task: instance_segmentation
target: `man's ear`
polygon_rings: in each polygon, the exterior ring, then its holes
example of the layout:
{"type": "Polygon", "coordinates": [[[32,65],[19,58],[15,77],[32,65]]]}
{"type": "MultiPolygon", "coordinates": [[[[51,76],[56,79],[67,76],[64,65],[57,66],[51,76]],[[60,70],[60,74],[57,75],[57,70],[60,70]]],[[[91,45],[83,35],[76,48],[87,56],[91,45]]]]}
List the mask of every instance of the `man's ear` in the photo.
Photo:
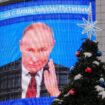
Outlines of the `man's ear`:
{"type": "Polygon", "coordinates": [[[53,48],[56,42],[55,38],[53,41],[53,47],[51,48],[53,48]]]}
{"type": "Polygon", "coordinates": [[[23,49],[22,47],[23,45],[22,40],[19,40],[19,45],[21,53],[23,49]]]}
{"type": "Polygon", "coordinates": [[[56,41],[54,38],[54,46],[56,42],[56,41]]]}
{"type": "Polygon", "coordinates": [[[50,52],[51,52],[54,46],[56,41],[54,39],[53,42],[50,52]]]}
{"type": "Polygon", "coordinates": [[[19,45],[23,44],[22,43],[22,40],[19,40],[19,45]]]}

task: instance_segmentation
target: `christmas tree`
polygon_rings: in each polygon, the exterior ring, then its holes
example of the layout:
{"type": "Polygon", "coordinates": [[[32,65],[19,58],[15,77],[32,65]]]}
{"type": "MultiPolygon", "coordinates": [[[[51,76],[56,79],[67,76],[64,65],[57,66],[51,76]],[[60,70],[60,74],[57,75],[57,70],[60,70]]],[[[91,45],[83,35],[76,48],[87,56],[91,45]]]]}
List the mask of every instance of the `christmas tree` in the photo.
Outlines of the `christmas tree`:
{"type": "Polygon", "coordinates": [[[92,40],[91,41],[91,37],[93,33],[94,31],[95,33],[95,29],[100,29],[96,27],[95,28],[96,22],[92,22],[92,17],[91,19],[92,14],[90,11],[90,15],[88,17],[88,22],[85,18],[84,20],[83,18],[84,24],[79,25],[85,28],[84,29],[83,33],[87,33],[88,37],[89,38],[85,39],[79,49],[76,53],[77,61],[73,67],[71,67],[70,71],[69,80],[70,78],[70,83],[66,86],[64,88],[60,95],[53,101],[52,105],[105,105],[105,63],[100,60],[100,56],[102,56],[102,54],[100,50],[99,52],[98,45],[98,41],[92,40]]]}
{"type": "Polygon", "coordinates": [[[76,66],[71,67],[69,78],[70,78],[70,83],[66,86],[62,92],[54,101],[52,105],[105,105],[105,63],[101,62],[102,61],[98,58],[103,54],[99,51],[98,47],[98,43],[97,41],[93,41],[89,39],[86,39],[83,43],[80,48],[76,53],[77,59],[78,59],[75,65],[76,66]]]}

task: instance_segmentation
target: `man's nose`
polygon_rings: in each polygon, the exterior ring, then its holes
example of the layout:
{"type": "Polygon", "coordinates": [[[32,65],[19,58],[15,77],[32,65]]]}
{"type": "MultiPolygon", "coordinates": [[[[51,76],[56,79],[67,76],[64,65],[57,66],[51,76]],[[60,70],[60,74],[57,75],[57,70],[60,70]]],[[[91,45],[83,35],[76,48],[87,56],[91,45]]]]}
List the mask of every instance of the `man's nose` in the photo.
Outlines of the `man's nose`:
{"type": "Polygon", "coordinates": [[[35,63],[36,62],[40,59],[36,56],[33,56],[32,59],[35,63]]]}

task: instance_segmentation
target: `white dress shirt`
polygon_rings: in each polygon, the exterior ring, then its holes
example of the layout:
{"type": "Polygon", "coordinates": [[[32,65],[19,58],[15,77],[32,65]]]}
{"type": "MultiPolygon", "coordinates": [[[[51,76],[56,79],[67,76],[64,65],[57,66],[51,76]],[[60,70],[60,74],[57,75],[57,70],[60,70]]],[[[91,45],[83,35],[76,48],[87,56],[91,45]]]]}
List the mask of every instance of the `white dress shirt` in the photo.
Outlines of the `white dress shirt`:
{"type": "MultiPolygon", "coordinates": [[[[25,98],[26,98],[26,94],[29,83],[31,79],[31,77],[28,70],[23,66],[23,63],[22,66],[22,85],[21,83],[22,87],[22,96],[20,97],[25,98]]],[[[36,97],[40,97],[40,91],[42,79],[43,69],[42,69],[38,71],[35,77],[37,88],[37,90],[36,97]]]]}

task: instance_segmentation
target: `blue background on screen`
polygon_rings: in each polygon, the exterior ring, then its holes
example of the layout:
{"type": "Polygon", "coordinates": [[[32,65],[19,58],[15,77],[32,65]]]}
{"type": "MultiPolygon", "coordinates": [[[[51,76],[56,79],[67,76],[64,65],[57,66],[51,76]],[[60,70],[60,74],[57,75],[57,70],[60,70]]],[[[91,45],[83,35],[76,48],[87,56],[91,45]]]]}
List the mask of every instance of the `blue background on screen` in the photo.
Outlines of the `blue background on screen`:
{"type": "MultiPolygon", "coordinates": [[[[14,18],[3,20],[0,23],[0,62],[0,66],[2,66],[9,63],[14,61],[21,57],[21,54],[19,48],[19,40],[21,39],[22,33],[25,28],[25,27],[34,22],[43,22],[47,24],[53,29],[56,42],[52,52],[50,56],[50,58],[53,58],[54,62],[58,64],[65,65],[63,66],[69,67],[75,64],[76,59],[75,54],[75,53],[79,48],[82,42],[81,38],[82,39],[87,37],[87,35],[82,35],[81,33],[83,29],[77,26],[77,23],[83,23],[82,18],[83,17],[87,18],[87,15],[85,14],[63,14],[59,13],[61,14],[52,14],[37,16],[30,16],[14,18]]],[[[69,4],[84,5],[89,5],[89,2],[92,1],[93,15],[93,20],[95,20],[95,5],[94,0],[88,0],[84,1],[80,0],[76,0],[64,1],[60,2],[60,0],[56,1],[49,2],[49,0],[42,2],[36,1],[35,3],[31,2],[25,4],[23,3],[16,4],[8,6],[1,7],[1,9],[0,10],[5,11],[9,9],[11,9],[11,10],[17,6],[17,8],[24,6],[29,6],[35,4],[43,4],[47,3],[57,4],[66,4],[71,3],[69,4]]]]}

